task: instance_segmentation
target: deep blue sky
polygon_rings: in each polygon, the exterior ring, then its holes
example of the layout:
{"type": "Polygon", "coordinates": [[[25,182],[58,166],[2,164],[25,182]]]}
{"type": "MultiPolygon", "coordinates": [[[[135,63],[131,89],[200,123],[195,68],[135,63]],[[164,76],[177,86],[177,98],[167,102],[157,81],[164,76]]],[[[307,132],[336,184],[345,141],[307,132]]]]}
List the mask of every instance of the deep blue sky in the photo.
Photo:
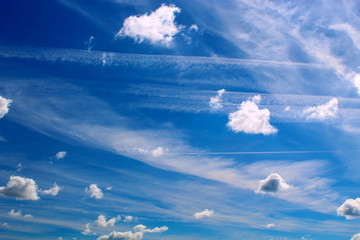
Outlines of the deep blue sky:
{"type": "Polygon", "coordinates": [[[69,0],[2,0],[0,7],[0,239],[113,239],[136,240],[146,239],[191,240],[247,239],[252,240],[321,240],[360,239],[360,187],[359,183],[360,85],[360,4],[356,1],[223,1],[69,0]]]}

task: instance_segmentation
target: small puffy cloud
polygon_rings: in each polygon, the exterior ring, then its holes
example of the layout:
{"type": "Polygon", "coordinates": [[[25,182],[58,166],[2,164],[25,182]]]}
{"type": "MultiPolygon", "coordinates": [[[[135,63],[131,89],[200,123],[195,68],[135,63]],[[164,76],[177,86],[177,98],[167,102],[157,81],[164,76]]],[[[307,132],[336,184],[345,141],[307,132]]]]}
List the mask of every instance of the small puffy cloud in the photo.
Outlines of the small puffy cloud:
{"type": "Polygon", "coordinates": [[[122,37],[127,36],[133,38],[140,43],[145,40],[149,40],[151,43],[168,45],[172,41],[174,36],[181,30],[182,26],[177,26],[175,22],[175,13],[178,13],[182,10],[174,5],[168,5],[162,4],[158,9],[153,12],[138,16],[131,16],[125,19],[123,26],[120,30],[115,36],[122,37]]]}
{"type": "Polygon", "coordinates": [[[65,151],[62,151],[58,152],[55,156],[56,159],[62,159],[66,156],[67,152],[65,151]]]}
{"type": "Polygon", "coordinates": [[[0,96],[0,119],[2,118],[8,113],[10,105],[12,102],[12,100],[4,98],[0,96]]]}
{"type": "Polygon", "coordinates": [[[229,121],[227,125],[235,132],[244,132],[250,134],[261,134],[266,135],[273,134],[277,133],[278,130],[269,123],[270,117],[270,111],[265,108],[260,110],[257,104],[261,101],[261,96],[257,95],[241,103],[238,111],[229,114],[229,121]]]}
{"type": "Polygon", "coordinates": [[[63,237],[59,237],[58,240],[63,240],[63,237]]]}
{"type": "Polygon", "coordinates": [[[276,173],[272,173],[264,180],[262,180],[259,182],[260,184],[257,190],[256,189],[256,193],[272,193],[277,192],[280,190],[290,189],[289,188],[291,187],[286,182],[280,175],[276,173]]]}
{"type": "Polygon", "coordinates": [[[205,210],[201,212],[196,212],[193,216],[195,217],[193,218],[199,219],[203,219],[205,217],[209,217],[213,215],[214,214],[214,210],[210,210],[206,209],[205,210]]]}
{"type": "Polygon", "coordinates": [[[11,176],[6,186],[4,186],[0,187],[0,195],[6,197],[14,197],[18,200],[39,200],[39,198],[37,194],[38,188],[34,180],[29,178],[25,178],[18,176],[11,176]]]}
{"type": "Polygon", "coordinates": [[[8,211],[8,215],[12,217],[19,218],[32,218],[34,217],[30,214],[22,215],[22,213],[19,209],[17,212],[13,209],[9,212],[8,211]]]}
{"type": "Polygon", "coordinates": [[[92,230],[90,228],[90,223],[87,223],[85,226],[85,228],[83,232],[80,233],[83,235],[96,235],[96,233],[92,232],[92,230]]]}
{"type": "Polygon", "coordinates": [[[338,99],[334,98],[328,102],[324,104],[313,107],[308,108],[303,111],[303,114],[307,116],[306,118],[309,119],[314,119],[323,120],[327,119],[334,118],[337,116],[338,108],[338,99]]]}
{"type": "Polygon", "coordinates": [[[85,188],[85,192],[89,194],[90,194],[90,198],[101,199],[103,196],[102,190],[99,188],[98,188],[96,184],[92,184],[88,187],[90,188],[85,188]]]}
{"type": "Polygon", "coordinates": [[[157,157],[158,157],[164,154],[164,148],[162,147],[157,147],[157,148],[151,151],[152,156],[157,157]]]}
{"type": "Polygon", "coordinates": [[[346,217],[346,219],[351,219],[355,217],[360,217],[360,198],[356,198],[358,199],[348,199],[337,209],[337,213],[338,215],[346,217]]]}
{"type": "Polygon", "coordinates": [[[106,187],[105,190],[111,191],[112,189],[112,187],[110,186],[108,187],[106,187]]]}
{"type": "Polygon", "coordinates": [[[350,239],[353,240],[360,240],[360,233],[359,233],[355,235],[350,239]]]}
{"type": "Polygon", "coordinates": [[[210,108],[216,110],[221,108],[224,106],[220,103],[222,103],[222,95],[227,91],[224,89],[222,89],[217,91],[217,95],[215,97],[211,97],[209,102],[209,106],[212,107],[210,108]]]}
{"type": "Polygon", "coordinates": [[[190,32],[191,31],[193,30],[197,32],[199,29],[199,27],[195,24],[193,24],[188,28],[190,32]]]}
{"type": "Polygon", "coordinates": [[[106,228],[107,227],[113,227],[117,220],[117,218],[112,218],[107,221],[105,216],[103,215],[99,215],[97,220],[95,221],[95,225],[97,226],[106,228]]]}
{"type": "Polygon", "coordinates": [[[136,232],[134,233],[130,231],[124,232],[116,232],[114,231],[108,235],[104,235],[96,239],[99,240],[142,240],[143,238],[143,232],[136,232]]]}
{"type": "Polygon", "coordinates": [[[275,226],[275,224],[268,224],[267,223],[266,228],[274,228],[275,226]]]}
{"type": "Polygon", "coordinates": [[[156,227],[152,229],[148,229],[145,225],[140,224],[140,225],[135,226],[133,230],[136,232],[153,233],[160,233],[164,232],[168,230],[168,226],[156,227]]]}
{"type": "Polygon", "coordinates": [[[284,111],[286,112],[291,110],[291,108],[292,107],[288,106],[286,107],[285,107],[284,111]]]}
{"type": "Polygon", "coordinates": [[[125,216],[123,221],[126,222],[132,222],[133,221],[133,217],[131,216],[125,216]]]}
{"type": "Polygon", "coordinates": [[[61,189],[56,183],[54,183],[53,187],[47,190],[43,190],[42,193],[43,195],[47,195],[56,196],[61,189]]]}

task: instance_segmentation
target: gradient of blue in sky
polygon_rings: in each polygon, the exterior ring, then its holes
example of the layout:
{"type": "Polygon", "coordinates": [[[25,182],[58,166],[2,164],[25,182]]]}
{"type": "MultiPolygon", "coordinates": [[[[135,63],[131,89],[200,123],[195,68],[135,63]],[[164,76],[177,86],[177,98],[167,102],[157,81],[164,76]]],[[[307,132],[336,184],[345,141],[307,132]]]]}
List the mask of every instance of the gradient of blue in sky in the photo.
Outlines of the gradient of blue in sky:
{"type": "Polygon", "coordinates": [[[233,1],[57,0],[5,0],[0,3],[0,239],[117,239],[130,240],[153,239],[180,240],[239,240],[321,240],[360,239],[359,135],[360,131],[360,4],[356,1],[233,1]]]}

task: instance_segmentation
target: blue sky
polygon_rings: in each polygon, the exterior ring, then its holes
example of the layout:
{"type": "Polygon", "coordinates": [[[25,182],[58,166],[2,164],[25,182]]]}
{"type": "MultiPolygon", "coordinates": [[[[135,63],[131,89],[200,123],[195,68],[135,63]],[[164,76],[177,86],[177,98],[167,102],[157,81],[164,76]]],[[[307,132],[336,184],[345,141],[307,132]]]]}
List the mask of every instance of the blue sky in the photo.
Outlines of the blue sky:
{"type": "Polygon", "coordinates": [[[64,239],[130,240],[153,239],[180,240],[220,239],[279,240],[321,240],[360,239],[360,187],[359,182],[360,160],[360,4],[356,1],[230,1],[60,0],[39,1],[5,0],[0,2],[0,127],[0,239],[64,239]]]}

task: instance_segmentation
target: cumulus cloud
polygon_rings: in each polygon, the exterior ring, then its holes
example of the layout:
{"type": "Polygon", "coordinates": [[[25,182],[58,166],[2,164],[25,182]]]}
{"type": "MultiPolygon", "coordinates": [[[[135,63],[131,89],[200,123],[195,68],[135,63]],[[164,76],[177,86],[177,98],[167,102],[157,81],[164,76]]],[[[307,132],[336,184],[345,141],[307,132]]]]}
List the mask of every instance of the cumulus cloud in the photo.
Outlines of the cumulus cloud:
{"type": "Polygon", "coordinates": [[[343,216],[347,219],[351,219],[355,217],[360,217],[360,198],[356,198],[358,199],[347,199],[337,210],[337,214],[341,216],[343,216]]]}
{"type": "Polygon", "coordinates": [[[124,222],[129,222],[133,221],[133,217],[131,216],[125,216],[124,218],[124,222]]]}
{"type": "Polygon", "coordinates": [[[168,5],[162,4],[158,9],[153,12],[144,14],[140,16],[131,16],[125,19],[123,26],[120,30],[115,36],[123,37],[127,36],[133,38],[140,43],[145,40],[148,40],[152,43],[168,45],[172,41],[174,36],[179,32],[182,26],[177,26],[175,22],[175,13],[178,13],[182,10],[174,5],[168,5]]]}
{"type": "Polygon", "coordinates": [[[192,31],[192,30],[197,32],[199,29],[199,28],[196,24],[192,24],[188,29],[190,30],[188,31],[192,31]]]}
{"type": "Polygon", "coordinates": [[[19,209],[17,212],[13,209],[9,212],[8,211],[8,215],[12,217],[19,218],[31,218],[34,217],[30,214],[22,215],[22,213],[19,209]]]}
{"type": "Polygon", "coordinates": [[[98,238],[97,240],[142,240],[143,238],[144,233],[161,233],[168,230],[168,226],[156,227],[152,229],[148,229],[145,225],[139,224],[141,225],[134,226],[133,231],[121,232],[116,232],[114,231],[108,235],[104,235],[98,238]]]}
{"type": "Polygon", "coordinates": [[[201,212],[196,212],[193,216],[195,217],[193,218],[199,219],[203,219],[205,217],[209,217],[213,215],[214,214],[214,210],[210,210],[206,209],[205,210],[201,212]]]}
{"type": "Polygon", "coordinates": [[[274,228],[275,226],[275,224],[268,224],[267,223],[266,228],[274,228]]]}
{"type": "Polygon", "coordinates": [[[92,232],[92,230],[90,228],[90,223],[87,223],[85,226],[85,228],[83,232],[80,233],[83,235],[96,235],[96,233],[92,232]]]}
{"type": "Polygon", "coordinates": [[[98,188],[96,184],[92,184],[88,187],[90,188],[85,188],[85,192],[89,194],[90,194],[90,198],[101,199],[103,196],[102,190],[99,188],[98,188]]]}
{"type": "Polygon", "coordinates": [[[43,190],[42,193],[42,194],[47,195],[56,196],[61,189],[56,183],[54,183],[53,187],[47,190],[43,190]]]}
{"type": "Polygon", "coordinates": [[[95,225],[97,226],[106,228],[107,227],[113,227],[117,220],[117,218],[112,218],[107,221],[105,216],[103,215],[99,215],[97,220],[95,221],[95,225]]]}
{"type": "Polygon", "coordinates": [[[259,182],[260,184],[257,190],[256,189],[256,193],[271,193],[277,192],[280,190],[290,189],[289,188],[291,187],[286,182],[280,175],[276,173],[272,173],[264,180],[262,180],[259,182]]]}
{"type": "Polygon", "coordinates": [[[108,186],[110,187],[106,187],[105,190],[111,191],[112,190],[112,186],[108,186]]]}
{"type": "Polygon", "coordinates": [[[350,239],[353,240],[360,240],[360,233],[359,233],[355,235],[350,239]]]}
{"type": "Polygon", "coordinates": [[[223,107],[222,102],[222,95],[227,91],[224,89],[222,89],[217,91],[217,95],[215,97],[211,97],[209,102],[209,106],[212,107],[210,108],[216,110],[221,108],[223,107]]]}
{"type": "Polygon", "coordinates": [[[12,100],[4,98],[0,96],[0,119],[2,118],[8,113],[10,105],[12,102],[12,100]]]}
{"type": "Polygon", "coordinates": [[[303,114],[307,116],[307,119],[314,119],[323,120],[327,119],[334,118],[337,116],[338,108],[338,101],[335,97],[328,102],[324,104],[313,107],[308,108],[303,111],[303,114]]]}
{"type": "Polygon", "coordinates": [[[261,97],[259,94],[241,103],[238,111],[229,114],[229,121],[227,125],[235,132],[244,132],[250,134],[261,134],[266,135],[273,134],[277,133],[278,130],[269,123],[270,117],[270,111],[265,108],[260,110],[257,104],[260,103],[261,97]]]}
{"type": "Polygon", "coordinates": [[[37,194],[38,188],[34,180],[29,178],[25,178],[18,176],[11,176],[6,186],[4,186],[0,187],[0,195],[6,197],[14,197],[18,200],[39,200],[39,198],[37,194]]]}
{"type": "Polygon", "coordinates": [[[62,159],[66,156],[67,152],[65,151],[62,151],[58,152],[55,156],[56,159],[62,159]]]}

